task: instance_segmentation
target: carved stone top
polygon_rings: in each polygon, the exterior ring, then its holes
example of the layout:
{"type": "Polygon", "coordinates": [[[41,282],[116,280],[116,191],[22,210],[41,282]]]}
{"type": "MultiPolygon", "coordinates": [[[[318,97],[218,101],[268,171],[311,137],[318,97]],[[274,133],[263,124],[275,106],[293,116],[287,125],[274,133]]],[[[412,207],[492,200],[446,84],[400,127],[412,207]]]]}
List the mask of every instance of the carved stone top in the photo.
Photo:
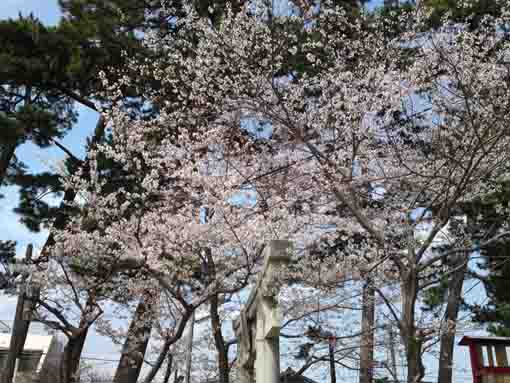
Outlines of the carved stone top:
{"type": "MultiPolygon", "coordinates": [[[[245,314],[248,322],[252,321],[256,315],[257,298],[260,296],[276,298],[279,291],[278,275],[282,272],[282,269],[291,261],[291,253],[293,246],[292,242],[285,240],[271,240],[265,251],[264,266],[258,277],[256,285],[251,291],[247,301],[242,310],[245,314]]],[[[240,317],[233,322],[233,327],[236,334],[240,327],[240,317]]]]}

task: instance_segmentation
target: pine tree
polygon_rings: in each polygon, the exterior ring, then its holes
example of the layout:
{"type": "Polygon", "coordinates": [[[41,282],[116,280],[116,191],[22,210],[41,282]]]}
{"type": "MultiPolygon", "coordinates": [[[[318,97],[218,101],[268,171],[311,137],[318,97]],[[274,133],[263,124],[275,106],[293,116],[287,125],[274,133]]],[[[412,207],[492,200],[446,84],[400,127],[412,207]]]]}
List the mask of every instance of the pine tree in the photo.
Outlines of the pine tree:
{"type": "MultiPolygon", "coordinates": [[[[127,57],[149,57],[148,51],[142,47],[140,34],[148,28],[158,28],[163,30],[163,25],[168,25],[168,21],[144,17],[148,13],[153,12],[157,7],[147,9],[132,2],[118,1],[122,7],[114,12],[100,1],[94,8],[92,2],[62,1],[64,18],[57,27],[46,27],[33,17],[2,21],[0,25],[0,43],[6,48],[0,56],[0,111],[0,184],[16,184],[20,189],[20,201],[15,210],[21,217],[21,221],[32,231],[38,231],[43,227],[49,227],[60,208],[51,206],[41,197],[50,194],[57,196],[63,193],[60,177],[52,173],[32,174],[16,159],[15,152],[18,146],[28,141],[32,142],[43,148],[55,145],[64,151],[68,158],[65,164],[68,172],[72,174],[80,165],[80,160],[57,141],[75,126],[77,116],[76,103],[96,110],[96,105],[104,102],[100,92],[102,88],[99,72],[104,71],[109,80],[116,81],[123,71],[127,57]]],[[[143,110],[143,100],[136,99],[136,93],[132,92],[132,98],[124,100],[127,107],[143,110]]]]}
{"type": "Polygon", "coordinates": [[[430,23],[432,27],[436,27],[441,24],[441,18],[447,17],[454,22],[465,22],[467,19],[471,27],[476,28],[482,20],[484,16],[488,15],[496,17],[501,15],[501,10],[502,2],[495,0],[475,0],[467,3],[460,0],[425,0],[421,3],[426,7],[429,7],[432,11],[430,18],[430,23]]]}
{"type": "Polygon", "coordinates": [[[10,280],[9,282],[10,273],[8,267],[9,263],[11,263],[14,258],[16,250],[16,241],[0,241],[0,289],[4,289],[4,288],[8,287],[10,280]]]}
{"type": "Polygon", "coordinates": [[[21,17],[17,20],[0,21],[0,44],[3,48],[0,54],[0,131],[1,152],[0,161],[0,184],[4,184],[10,171],[21,170],[20,164],[14,160],[16,148],[24,142],[31,141],[41,147],[48,147],[68,131],[76,121],[76,112],[71,98],[58,89],[75,63],[70,42],[53,27],[44,27],[34,16],[21,17]]]}
{"type": "MultiPolygon", "coordinates": [[[[482,272],[474,271],[474,276],[480,279],[487,295],[487,301],[483,304],[477,304],[468,306],[472,311],[476,322],[487,325],[487,330],[491,333],[498,336],[510,336],[510,241],[499,241],[481,250],[482,260],[478,265],[482,272]]],[[[495,232],[508,224],[507,210],[510,206],[510,183],[502,182],[498,187],[498,191],[478,202],[476,209],[473,209],[473,214],[478,214],[481,226],[495,232]]]]}

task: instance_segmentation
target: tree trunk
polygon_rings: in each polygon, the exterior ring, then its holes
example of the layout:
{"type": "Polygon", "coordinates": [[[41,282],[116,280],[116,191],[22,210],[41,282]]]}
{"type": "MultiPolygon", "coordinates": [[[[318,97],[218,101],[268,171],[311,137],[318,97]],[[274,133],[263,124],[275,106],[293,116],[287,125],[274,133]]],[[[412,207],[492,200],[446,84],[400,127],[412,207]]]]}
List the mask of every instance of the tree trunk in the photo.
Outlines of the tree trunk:
{"type": "Polygon", "coordinates": [[[452,383],[452,368],[455,340],[455,336],[456,324],[459,308],[462,292],[463,284],[468,262],[461,256],[452,264],[455,270],[449,283],[448,295],[446,311],[445,315],[446,327],[441,333],[439,370],[438,383],[452,383]]]}
{"type": "Polygon", "coordinates": [[[335,346],[336,340],[335,338],[331,338],[330,340],[329,338],[329,352],[330,372],[330,383],[336,383],[336,376],[335,355],[335,346]]]}
{"type": "Polygon", "coordinates": [[[15,150],[17,146],[16,142],[8,142],[1,145],[0,154],[0,187],[3,183],[9,166],[15,153],[15,150]]]}
{"type": "Polygon", "coordinates": [[[170,379],[172,368],[173,360],[173,356],[170,352],[168,355],[168,358],[167,367],[164,378],[163,383],[168,383],[170,379]]]}
{"type": "Polygon", "coordinates": [[[190,383],[191,370],[192,358],[192,350],[194,333],[195,317],[195,312],[193,312],[191,317],[190,328],[189,336],[188,341],[188,351],[186,356],[186,360],[185,383],[190,383]]]}
{"type": "Polygon", "coordinates": [[[221,321],[218,312],[218,295],[214,294],[210,301],[210,307],[211,323],[213,332],[213,336],[215,345],[217,351],[218,365],[219,378],[218,383],[229,383],[229,374],[228,351],[222,333],[221,325],[221,321]]]}
{"type": "Polygon", "coordinates": [[[422,344],[423,340],[416,327],[415,320],[415,308],[418,290],[418,279],[415,270],[411,269],[403,276],[401,289],[402,293],[402,313],[401,334],[404,341],[407,365],[407,383],[420,383],[425,375],[425,371],[422,360],[422,344]]]}
{"type": "Polygon", "coordinates": [[[77,334],[74,334],[69,340],[64,349],[60,369],[61,383],[75,383],[79,382],[79,368],[80,360],[89,327],[88,326],[78,330],[77,334]]]}
{"type": "MultiPolygon", "coordinates": [[[[39,290],[36,285],[34,289],[27,289],[27,284],[25,283],[21,286],[23,287],[18,297],[14,321],[12,329],[9,349],[5,363],[2,367],[1,380],[2,383],[11,383],[13,378],[17,359],[21,353],[23,351],[30,324],[30,318],[35,307],[35,303],[39,297],[39,290]],[[32,296],[28,295],[28,291],[33,294],[32,296]],[[25,317],[28,313],[29,318],[25,317]]],[[[25,260],[28,264],[31,260],[33,248],[32,244],[29,244],[25,254],[25,260]]]]}
{"type": "Polygon", "coordinates": [[[149,383],[153,381],[159,370],[163,364],[172,343],[170,339],[166,339],[156,361],[151,369],[145,378],[144,382],[149,383]]]}
{"type": "Polygon", "coordinates": [[[94,299],[89,295],[84,311],[82,311],[78,329],[77,327],[70,330],[71,334],[62,354],[60,366],[60,383],[75,383],[80,381],[80,374],[79,369],[81,356],[88,332],[92,322],[90,322],[89,315],[91,312],[91,305],[94,299]]]}
{"type": "MultiPolygon", "coordinates": [[[[214,341],[217,352],[219,378],[218,383],[229,383],[229,374],[228,351],[222,332],[221,321],[218,311],[219,307],[219,295],[214,292],[210,300],[210,309],[211,323],[214,341]]],[[[204,252],[206,257],[207,273],[209,283],[214,283],[216,276],[216,270],[214,261],[211,255],[210,249],[205,249],[204,252]]]]}
{"type": "Polygon", "coordinates": [[[423,367],[421,352],[422,354],[422,345],[421,340],[414,336],[408,339],[406,346],[407,372],[407,383],[421,383],[425,374],[424,365],[423,367]]]}
{"type": "Polygon", "coordinates": [[[149,340],[153,322],[153,299],[151,291],[147,290],[143,295],[134,313],[123,348],[121,357],[113,381],[115,383],[136,383],[138,379],[143,363],[145,354],[149,340]]]}
{"type": "Polygon", "coordinates": [[[371,383],[373,379],[373,366],[374,344],[374,335],[375,313],[375,291],[370,285],[370,280],[367,280],[363,288],[362,299],[362,318],[361,329],[362,333],[361,338],[360,363],[360,376],[359,383],[371,383]]]}
{"type": "Polygon", "coordinates": [[[159,370],[163,364],[166,357],[169,351],[171,345],[178,341],[181,338],[187,323],[189,319],[194,313],[194,308],[187,306],[180,321],[178,323],[175,331],[172,336],[166,337],[164,343],[156,361],[154,362],[152,367],[145,378],[143,383],[148,383],[152,382],[159,370]]]}
{"type": "Polygon", "coordinates": [[[389,355],[389,359],[388,368],[393,379],[396,383],[398,380],[398,375],[396,357],[395,342],[393,330],[391,324],[388,327],[388,341],[389,355]]]}

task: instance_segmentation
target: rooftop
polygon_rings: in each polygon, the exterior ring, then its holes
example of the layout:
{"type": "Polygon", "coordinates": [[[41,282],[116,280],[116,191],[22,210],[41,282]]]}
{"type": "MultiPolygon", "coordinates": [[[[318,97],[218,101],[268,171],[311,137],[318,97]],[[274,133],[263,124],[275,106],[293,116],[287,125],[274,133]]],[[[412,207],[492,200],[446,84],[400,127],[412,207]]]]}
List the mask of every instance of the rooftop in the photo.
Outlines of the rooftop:
{"type": "Polygon", "coordinates": [[[495,337],[485,336],[477,337],[465,336],[460,340],[459,345],[464,346],[474,343],[482,345],[493,344],[503,344],[510,345],[510,337],[495,337]]]}

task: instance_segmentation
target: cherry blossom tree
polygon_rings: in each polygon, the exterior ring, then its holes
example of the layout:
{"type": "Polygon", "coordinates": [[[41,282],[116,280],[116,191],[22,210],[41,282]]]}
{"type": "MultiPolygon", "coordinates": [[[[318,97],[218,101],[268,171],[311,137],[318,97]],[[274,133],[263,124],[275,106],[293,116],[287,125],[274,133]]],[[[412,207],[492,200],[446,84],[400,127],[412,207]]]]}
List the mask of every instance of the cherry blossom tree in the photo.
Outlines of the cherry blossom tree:
{"type": "MultiPolygon", "coordinates": [[[[496,180],[507,174],[509,156],[508,37],[503,29],[509,13],[499,18],[486,18],[475,30],[446,24],[436,32],[424,32],[427,18],[420,9],[399,16],[397,24],[375,17],[352,18],[341,9],[324,5],[310,24],[310,16],[272,17],[263,4],[249,4],[244,12],[232,13],[227,6],[224,17],[215,25],[191,9],[175,22],[182,26],[176,36],[166,38],[146,36],[147,43],[162,52],[159,61],[133,62],[131,70],[142,78],[151,78],[159,85],[147,93],[146,100],[160,109],[157,116],[149,120],[134,119],[118,104],[103,114],[112,133],[112,143],[101,145],[92,153],[88,175],[78,174],[68,180],[68,186],[80,192],[82,213],[55,236],[65,252],[93,266],[135,271],[145,277],[123,282],[124,294],[140,296],[153,282],[184,307],[183,321],[198,307],[207,304],[215,321],[214,336],[222,382],[228,382],[228,356],[215,308],[222,298],[246,288],[259,268],[264,244],[269,239],[292,239],[306,251],[296,252],[289,278],[305,285],[313,283],[310,271],[318,266],[310,250],[326,244],[334,249],[333,256],[323,257],[321,267],[328,271],[315,287],[325,289],[347,275],[355,275],[368,287],[369,299],[380,299],[398,331],[406,354],[407,382],[420,382],[426,374],[421,355],[432,347],[441,327],[418,310],[423,291],[456,269],[436,271],[441,259],[461,255],[466,263],[469,252],[508,237],[505,227],[482,242],[474,243],[470,235],[456,235],[445,251],[437,244],[444,242],[459,205],[494,189],[496,180]],[[111,183],[112,173],[100,167],[100,158],[116,164],[120,182],[111,183]],[[248,121],[260,121],[256,130],[248,121]]],[[[104,83],[115,100],[124,89],[137,86],[136,74],[114,84],[104,83]]],[[[171,340],[176,342],[184,331],[180,321],[171,340]]]]}

